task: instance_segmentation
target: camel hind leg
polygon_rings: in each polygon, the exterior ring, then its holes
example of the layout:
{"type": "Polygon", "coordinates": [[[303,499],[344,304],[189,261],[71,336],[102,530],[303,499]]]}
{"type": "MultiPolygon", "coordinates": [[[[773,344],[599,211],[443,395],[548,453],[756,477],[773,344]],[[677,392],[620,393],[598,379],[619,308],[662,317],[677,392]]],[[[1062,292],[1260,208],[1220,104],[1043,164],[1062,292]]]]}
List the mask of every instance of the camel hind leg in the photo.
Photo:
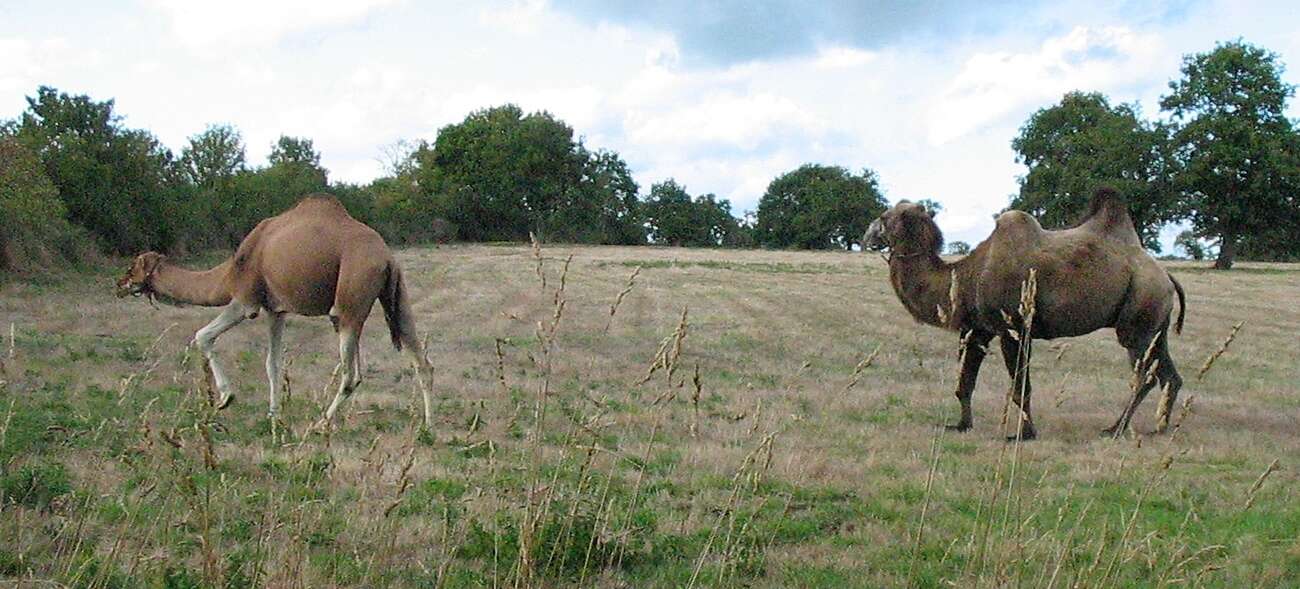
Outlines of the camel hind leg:
{"type": "Polygon", "coordinates": [[[1126,346],[1130,362],[1134,371],[1133,379],[1134,385],[1130,401],[1113,425],[1102,431],[1104,435],[1115,437],[1128,430],[1133,416],[1138,408],[1152,389],[1159,383],[1163,391],[1161,403],[1162,411],[1156,431],[1161,433],[1168,427],[1169,413],[1181,387],[1182,380],[1168,352],[1168,322],[1166,321],[1153,338],[1128,339],[1126,346]]]}
{"type": "Polygon", "coordinates": [[[344,401],[351,396],[360,382],[359,342],[360,336],[360,329],[351,329],[346,327],[339,330],[339,348],[341,375],[338,391],[327,410],[324,419],[325,423],[332,423],[334,416],[344,401]]]}
{"type": "Polygon", "coordinates": [[[1017,433],[1007,438],[1008,441],[1023,440],[1031,440],[1036,438],[1036,429],[1032,421],[1030,405],[1032,391],[1029,372],[1029,364],[1032,347],[1032,340],[1018,341],[1008,334],[999,337],[1005,366],[1012,381],[1012,390],[1011,399],[1017,408],[1017,415],[1005,417],[1011,425],[1018,426],[1017,433]]]}
{"type": "Polygon", "coordinates": [[[285,314],[272,312],[267,314],[270,322],[266,368],[269,381],[269,405],[268,416],[274,421],[279,409],[279,396],[281,385],[282,357],[283,353],[282,338],[285,322],[285,314]]]}
{"type": "Polygon", "coordinates": [[[421,392],[424,410],[424,423],[427,428],[432,428],[433,422],[433,414],[431,393],[433,369],[426,356],[423,346],[414,333],[405,332],[401,333],[402,351],[408,358],[414,367],[416,378],[416,383],[421,392]]]}

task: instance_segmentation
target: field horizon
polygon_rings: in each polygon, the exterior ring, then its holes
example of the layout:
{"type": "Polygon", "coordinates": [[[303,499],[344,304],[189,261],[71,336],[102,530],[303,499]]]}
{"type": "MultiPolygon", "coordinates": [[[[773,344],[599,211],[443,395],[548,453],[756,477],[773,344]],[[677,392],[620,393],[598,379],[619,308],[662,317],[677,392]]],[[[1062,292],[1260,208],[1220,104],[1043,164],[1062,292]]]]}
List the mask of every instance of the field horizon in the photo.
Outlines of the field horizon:
{"type": "MultiPolygon", "coordinates": [[[[1131,372],[1111,330],[1053,342],[1036,341],[1032,372],[1038,441],[1006,444],[1001,423],[1009,381],[994,345],[974,394],[975,426],[969,433],[943,431],[956,417],[957,335],[913,322],[889,286],[887,267],[878,254],[640,247],[496,244],[397,249],[434,375],[436,427],[423,430],[412,371],[390,345],[381,309],[374,308],[363,337],[363,381],[330,433],[307,433],[329,400],[337,346],[327,319],[290,316],[285,334],[286,394],[280,423],[267,420],[266,320],[247,321],[216,344],[239,399],[226,411],[212,409],[202,367],[186,343],[216,310],[113,298],[111,282],[126,264],[0,287],[0,586],[172,587],[837,586],[1300,586],[1300,351],[1299,264],[1240,263],[1231,271],[1209,271],[1207,262],[1164,262],[1188,292],[1186,327],[1169,345],[1184,380],[1172,434],[1152,435],[1159,392],[1140,407],[1131,433],[1118,440],[1100,437],[1129,399],[1131,372]]],[[[209,254],[182,265],[197,268],[219,260],[209,254]]]]}

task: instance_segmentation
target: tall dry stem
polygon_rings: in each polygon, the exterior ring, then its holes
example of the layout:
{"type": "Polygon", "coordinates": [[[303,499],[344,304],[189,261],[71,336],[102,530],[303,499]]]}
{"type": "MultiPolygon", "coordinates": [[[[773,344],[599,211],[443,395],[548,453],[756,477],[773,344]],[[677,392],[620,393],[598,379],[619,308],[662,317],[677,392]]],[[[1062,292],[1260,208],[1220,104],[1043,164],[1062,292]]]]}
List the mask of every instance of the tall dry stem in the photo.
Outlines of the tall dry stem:
{"type": "Polygon", "coordinates": [[[608,334],[616,314],[624,299],[633,289],[637,278],[642,269],[642,265],[637,265],[627,279],[624,288],[619,292],[614,301],[610,306],[607,320],[602,333],[608,334]]]}
{"type": "Polygon", "coordinates": [[[872,366],[883,346],[883,343],[877,345],[875,349],[856,365],[849,381],[842,390],[841,394],[847,393],[860,382],[862,376],[866,369],[872,366]]]}
{"type": "Polygon", "coordinates": [[[1197,374],[1198,381],[1208,372],[1218,358],[1224,354],[1246,321],[1242,320],[1235,324],[1225,339],[1217,350],[1210,354],[1202,365],[1197,374]]]}
{"type": "Polygon", "coordinates": [[[1267,468],[1257,479],[1252,485],[1247,494],[1247,499],[1243,507],[1243,511],[1249,510],[1254,505],[1256,494],[1261,488],[1269,476],[1279,468],[1280,460],[1275,458],[1267,468]]]}

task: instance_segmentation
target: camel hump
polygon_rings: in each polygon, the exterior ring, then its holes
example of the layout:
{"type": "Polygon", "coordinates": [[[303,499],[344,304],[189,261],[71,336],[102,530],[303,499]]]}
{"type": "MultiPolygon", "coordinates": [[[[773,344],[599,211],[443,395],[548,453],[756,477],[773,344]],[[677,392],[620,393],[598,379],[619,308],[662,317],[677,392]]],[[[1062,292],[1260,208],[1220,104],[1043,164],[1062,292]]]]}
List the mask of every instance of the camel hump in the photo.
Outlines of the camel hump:
{"type": "Polygon", "coordinates": [[[1096,189],[1091,201],[1088,212],[1079,226],[1128,244],[1140,246],[1141,242],[1138,236],[1125,202],[1114,189],[1107,187],[1096,189]]]}
{"type": "Polygon", "coordinates": [[[1002,234],[1014,238],[1032,237],[1043,233],[1042,227],[1034,217],[1022,211],[1010,210],[999,215],[995,221],[995,234],[1002,234]]]}
{"type": "Polygon", "coordinates": [[[338,198],[331,194],[325,193],[312,193],[301,198],[298,202],[291,210],[295,210],[303,212],[328,213],[341,213],[348,216],[347,210],[338,198]]]}

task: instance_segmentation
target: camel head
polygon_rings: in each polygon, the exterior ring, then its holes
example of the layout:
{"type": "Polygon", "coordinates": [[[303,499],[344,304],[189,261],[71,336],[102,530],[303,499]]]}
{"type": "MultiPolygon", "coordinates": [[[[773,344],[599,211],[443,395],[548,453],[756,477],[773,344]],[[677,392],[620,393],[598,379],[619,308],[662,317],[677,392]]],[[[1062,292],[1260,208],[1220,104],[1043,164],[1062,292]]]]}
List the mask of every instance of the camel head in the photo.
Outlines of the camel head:
{"type": "Polygon", "coordinates": [[[921,205],[903,200],[883,213],[871,223],[863,237],[862,244],[864,250],[879,251],[889,249],[896,253],[909,254],[931,252],[937,253],[941,250],[943,242],[942,235],[933,219],[935,212],[927,209],[921,205]]]}
{"type": "Polygon", "coordinates": [[[155,273],[166,258],[164,255],[152,251],[138,255],[134,260],[124,275],[116,282],[116,295],[120,298],[130,295],[139,296],[150,293],[152,289],[152,282],[155,273]]]}

